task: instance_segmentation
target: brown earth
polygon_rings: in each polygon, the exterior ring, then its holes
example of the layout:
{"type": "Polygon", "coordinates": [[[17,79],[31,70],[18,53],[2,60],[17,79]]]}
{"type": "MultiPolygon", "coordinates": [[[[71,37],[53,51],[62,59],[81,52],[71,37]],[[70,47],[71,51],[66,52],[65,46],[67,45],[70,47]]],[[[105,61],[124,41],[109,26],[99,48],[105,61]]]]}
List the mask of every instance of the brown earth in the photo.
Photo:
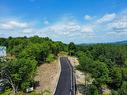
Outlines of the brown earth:
{"type": "MultiPolygon", "coordinates": [[[[59,60],[55,60],[54,62],[50,63],[46,63],[38,67],[38,72],[36,78],[35,76],[35,80],[40,82],[39,84],[41,85],[35,89],[37,90],[34,90],[38,93],[40,93],[45,90],[50,90],[52,94],[53,95],[54,92],[56,88],[58,80],[59,80],[59,77],[61,69],[60,65],[59,60]]],[[[75,95],[84,95],[84,93],[83,88],[84,90],[85,77],[84,73],[78,70],[77,71],[75,67],[78,65],[79,65],[78,59],[75,57],[73,57],[67,56],[75,70],[76,83],[77,87],[77,94],[75,95]]],[[[65,54],[64,56],[66,56],[65,54]]]]}
{"type": "Polygon", "coordinates": [[[69,55],[68,59],[69,57],[70,62],[74,68],[75,72],[76,83],[77,89],[76,95],[85,95],[84,92],[85,76],[84,73],[76,69],[76,66],[79,65],[79,62],[77,58],[75,57],[70,57],[69,55]]]}
{"type": "Polygon", "coordinates": [[[76,70],[75,66],[76,67],[78,64],[79,66],[79,62],[77,58],[75,57],[70,57],[69,55],[68,60],[69,58],[70,62],[74,68],[75,72],[76,82],[77,87],[77,91],[76,95],[83,95],[82,91],[83,93],[83,88],[82,90],[83,87],[79,85],[85,84],[84,83],[85,76],[84,75],[81,71],[76,70]]]}
{"type": "Polygon", "coordinates": [[[39,85],[36,89],[35,91],[38,93],[42,93],[40,92],[47,90],[51,91],[51,94],[53,95],[54,92],[56,88],[60,73],[60,67],[59,60],[55,60],[54,62],[42,64],[42,65],[38,67],[37,72],[37,74],[35,78],[36,81],[39,81],[39,85]]]}

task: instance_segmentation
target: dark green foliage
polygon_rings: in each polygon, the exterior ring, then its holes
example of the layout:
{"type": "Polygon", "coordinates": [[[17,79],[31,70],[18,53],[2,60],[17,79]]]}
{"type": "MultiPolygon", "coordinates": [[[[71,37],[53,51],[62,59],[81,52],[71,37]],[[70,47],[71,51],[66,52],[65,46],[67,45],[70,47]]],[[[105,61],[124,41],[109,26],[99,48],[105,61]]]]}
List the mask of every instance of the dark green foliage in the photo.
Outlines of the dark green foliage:
{"type": "Polygon", "coordinates": [[[96,78],[97,81],[101,84],[102,83],[103,84],[108,83],[112,80],[111,79],[109,76],[109,70],[107,64],[103,63],[105,62],[96,61],[94,62],[93,63],[92,67],[94,67],[90,69],[94,71],[91,72],[94,78],[96,78]]]}
{"type": "Polygon", "coordinates": [[[75,54],[76,48],[75,44],[72,42],[70,42],[68,46],[68,52],[70,56],[73,56],[75,54]]]}
{"type": "Polygon", "coordinates": [[[120,94],[121,95],[127,95],[127,81],[123,81],[123,82],[119,90],[118,90],[120,94]]]}
{"type": "Polygon", "coordinates": [[[67,51],[67,45],[62,43],[63,42],[55,42],[48,38],[43,38],[36,36],[28,38],[27,37],[23,37],[11,38],[13,37],[5,38],[0,38],[0,46],[6,46],[7,48],[7,55],[10,55],[6,57],[9,59],[5,61],[4,61],[0,59],[0,78],[4,78],[8,79],[10,86],[13,90],[15,95],[15,92],[16,94],[18,90],[22,90],[24,91],[25,89],[34,85],[34,81],[33,81],[36,71],[36,69],[37,65],[41,64],[45,62],[50,62],[54,60],[57,56],[58,53],[62,51],[67,51]]]}
{"type": "Polygon", "coordinates": [[[14,93],[15,94],[19,89],[19,88],[23,89],[21,85],[25,83],[24,82],[28,81],[32,81],[34,77],[37,65],[37,64],[36,60],[34,60],[22,58],[23,59],[16,59],[10,60],[4,63],[4,64],[1,69],[1,77],[7,79],[8,81],[8,82],[13,89],[14,93]]]}
{"type": "Polygon", "coordinates": [[[122,71],[123,77],[122,75],[123,79],[123,80],[127,81],[127,67],[125,68],[123,68],[122,71]]]}
{"type": "Polygon", "coordinates": [[[111,91],[112,95],[120,95],[117,91],[113,90],[112,89],[112,93],[111,91]]]}
{"type": "MultiPolygon", "coordinates": [[[[112,89],[112,94],[115,95],[127,95],[126,93],[127,91],[126,85],[127,79],[127,46],[125,45],[120,45],[102,44],[96,44],[94,45],[81,45],[77,46],[77,50],[75,54],[79,59],[80,65],[78,66],[78,70],[79,69],[86,72],[90,73],[94,79],[92,88],[95,88],[93,89],[89,88],[89,90],[95,92],[99,91],[100,94],[101,92],[101,87],[103,84],[109,86],[107,87],[112,89]]],[[[93,93],[92,95],[94,95],[93,93]]]]}
{"type": "Polygon", "coordinates": [[[119,88],[121,84],[122,80],[122,73],[121,68],[117,67],[113,67],[111,70],[112,84],[113,88],[119,88]]]}
{"type": "Polygon", "coordinates": [[[89,92],[87,95],[99,95],[99,92],[96,86],[95,85],[91,85],[89,88],[90,91],[89,92]]]}
{"type": "Polygon", "coordinates": [[[50,39],[46,37],[47,38],[43,38],[36,36],[28,38],[26,37],[20,37],[14,38],[10,37],[6,39],[4,38],[0,38],[0,45],[2,46],[6,46],[7,48],[7,53],[13,55],[17,58],[27,58],[29,57],[30,59],[34,59],[40,63],[44,62],[49,54],[54,54],[52,55],[57,56],[57,54],[61,51],[67,51],[67,45],[62,43],[63,42],[54,42],[50,39]]]}

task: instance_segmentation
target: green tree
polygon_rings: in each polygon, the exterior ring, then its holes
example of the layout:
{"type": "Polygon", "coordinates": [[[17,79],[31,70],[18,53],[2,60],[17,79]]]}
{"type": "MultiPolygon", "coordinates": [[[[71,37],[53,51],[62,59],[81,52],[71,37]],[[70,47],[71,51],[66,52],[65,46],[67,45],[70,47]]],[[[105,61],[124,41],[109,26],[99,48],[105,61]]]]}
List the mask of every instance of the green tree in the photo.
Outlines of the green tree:
{"type": "Polygon", "coordinates": [[[93,62],[93,60],[85,55],[86,54],[81,53],[80,58],[79,56],[79,61],[81,69],[84,71],[90,72],[90,68],[92,68],[91,65],[93,62]]]}
{"type": "Polygon", "coordinates": [[[127,95],[127,81],[123,81],[123,82],[118,92],[121,94],[119,95],[127,95]]]}
{"type": "Polygon", "coordinates": [[[115,66],[111,69],[111,75],[113,88],[119,88],[121,84],[122,80],[122,72],[120,68],[115,66]]]}
{"type": "Polygon", "coordinates": [[[72,42],[70,42],[68,46],[68,51],[70,56],[75,54],[76,48],[75,44],[72,42]]]}
{"type": "Polygon", "coordinates": [[[89,91],[88,95],[99,95],[99,92],[96,86],[94,85],[90,85],[89,91]]]}
{"type": "Polygon", "coordinates": [[[124,81],[127,81],[127,68],[123,68],[122,71],[122,76],[124,81]]]}
{"type": "Polygon", "coordinates": [[[16,60],[8,61],[2,68],[2,72],[1,70],[2,77],[7,79],[13,90],[14,94],[16,94],[19,88],[20,86],[21,88],[21,84],[25,82],[24,81],[28,80],[32,80],[35,74],[37,62],[35,60],[25,59],[14,59],[16,60]]]}
{"type": "Polygon", "coordinates": [[[52,54],[49,54],[46,59],[46,63],[47,61],[48,63],[53,61],[55,58],[56,57],[52,54]]]}
{"type": "Polygon", "coordinates": [[[108,83],[112,80],[111,79],[109,76],[109,70],[107,65],[103,62],[98,61],[94,61],[93,66],[92,70],[93,68],[92,75],[95,76],[93,77],[97,79],[96,80],[100,83],[104,83],[102,84],[108,83]]]}
{"type": "Polygon", "coordinates": [[[118,91],[112,90],[111,94],[112,92],[112,95],[119,95],[118,91]]]}

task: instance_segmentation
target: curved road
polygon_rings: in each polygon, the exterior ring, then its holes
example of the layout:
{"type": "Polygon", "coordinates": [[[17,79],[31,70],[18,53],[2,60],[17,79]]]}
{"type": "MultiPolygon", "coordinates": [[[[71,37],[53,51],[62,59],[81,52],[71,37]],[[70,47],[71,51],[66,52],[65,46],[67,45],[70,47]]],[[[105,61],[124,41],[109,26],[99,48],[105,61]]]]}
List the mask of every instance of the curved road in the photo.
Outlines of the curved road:
{"type": "Polygon", "coordinates": [[[76,92],[72,90],[74,90],[74,85],[73,87],[74,83],[73,85],[74,82],[73,79],[74,81],[73,77],[74,79],[73,74],[73,69],[67,57],[62,57],[60,58],[61,68],[61,72],[59,80],[57,86],[56,90],[54,95],[76,95],[72,92],[76,92]]]}

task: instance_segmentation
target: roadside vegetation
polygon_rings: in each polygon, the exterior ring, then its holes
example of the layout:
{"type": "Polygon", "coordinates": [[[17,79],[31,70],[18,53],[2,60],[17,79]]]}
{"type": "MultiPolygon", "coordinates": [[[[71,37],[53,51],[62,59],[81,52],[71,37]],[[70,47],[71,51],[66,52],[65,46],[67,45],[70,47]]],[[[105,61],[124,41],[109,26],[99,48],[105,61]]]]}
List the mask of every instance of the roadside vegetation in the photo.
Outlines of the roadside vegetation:
{"type": "Polygon", "coordinates": [[[6,39],[7,38],[0,38],[0,46],[6,46],[7,48],[7,55],[5,58],[1,58],[0,63],[0,80],[1,78],[4,82],[5,81],[7,82],[3,84],[6,85],[3,87],[6,87],[5,90],[12,89],[13,93],[14,94],[15,94],[20,91],[22,91],[26,92],[26,89],[30,87],[36,87],[36,81],[34,81],[34,78],[36,74],[37,66],[38,66],[46,62],[50,63],[52,61],[57,58],[57,54],[61,51],[66,51],[67,49],[67,45],[62,43],[63,42],[53,42],[51,39],[47,38],[43,38],[36,36],[28,38],[26,37],[22,37],[14,38],[10,37],[6,39]]]}
{"type": "MultiPolygon", "coordinates": [[[[94,79],[92,83],[93,84],[86,84],[85,82],[85,87],[84,87],[86,95],[111,95],[109,94],[116,95],[127,95],[127,46],[125,45],[120,45],[102,44],[98,44],[94,45],[78,45],[77,48],[75,55],[78,57],[80,65],[76,68],[82,71],[86,74],[88,74],[94,79]]],[[[85,80],[87,80],[86,78],[85,80]]]]}
{"type": "MultiPolygon", "coordinates": [[[[109,94],[116,95],[127,95],[127,45],[120,45],[106,44],[84,45],[76,45],[72,42],[68,45],[61,42],[55,42],[48,38],[43,38],[36,36],[28,38],[26,37],[11,38],[13,37],[5,38],[0,38],[0,46],[6,46],[7,48],[7,55],[5,58],[1,58],[0,61],[0,79],[3,79],[2,86],[5,87],[5,92],[0,94],[3,95],[8,95],[8,93],[13,92],[13,94],[16,94],[23,95],[18,92],[26,92],[26,89],[30,87],[34,87],[35,88],[37,83],[34,80],[35,74],[36,76],[37,67],[46,62],[50,63],[51,62],[55,59],[56,59],[58,55],[61,51],[61,54],[66,53],[71,56],[76,56],[79,61],[79,65],[75,68],[82,71],[85,75],[90,76],[86,79],[84,79],[85,83],[84,91],[85,95],[111,95],[109,94]],[[93,80],[91,84],[88,84],[89,78],[93,80]]],[[[37,95],[33,92],[28,95],[37,95]]],[[[36,94],[39,95],[43,95],[43,93],[41,94],[36,94]]],[[[47,91],[47,93],[51,93],[49,92],[47,91]]]]}

